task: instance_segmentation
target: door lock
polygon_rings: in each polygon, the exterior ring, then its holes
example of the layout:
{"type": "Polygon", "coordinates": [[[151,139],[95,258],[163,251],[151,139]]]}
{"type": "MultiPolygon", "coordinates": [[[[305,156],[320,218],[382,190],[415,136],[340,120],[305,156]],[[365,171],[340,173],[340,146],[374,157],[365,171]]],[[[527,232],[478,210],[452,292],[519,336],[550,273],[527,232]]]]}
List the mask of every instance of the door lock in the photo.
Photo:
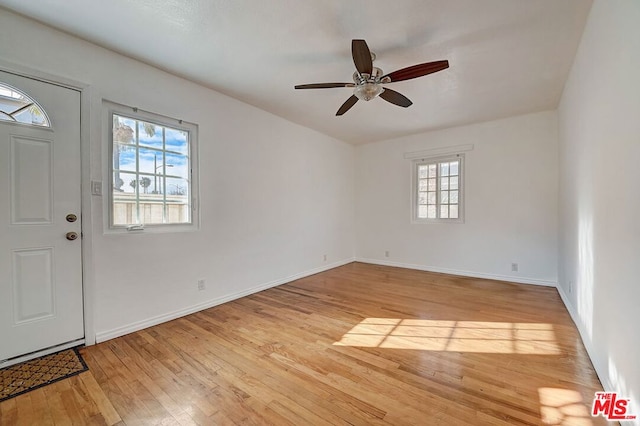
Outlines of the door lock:
{"type": "Polygon", "coordinates": [[[70,214],[66,215],[66,220],[71,223],[76,221],[77,220],[77,216],[74,214],[70,214]]]}
{"type": "Polygon", "coordinates": [[[67,232],[66,235],[66,239],[72,241],[77,239],[78,238],[78,234],[75,232],[67,232]]]}

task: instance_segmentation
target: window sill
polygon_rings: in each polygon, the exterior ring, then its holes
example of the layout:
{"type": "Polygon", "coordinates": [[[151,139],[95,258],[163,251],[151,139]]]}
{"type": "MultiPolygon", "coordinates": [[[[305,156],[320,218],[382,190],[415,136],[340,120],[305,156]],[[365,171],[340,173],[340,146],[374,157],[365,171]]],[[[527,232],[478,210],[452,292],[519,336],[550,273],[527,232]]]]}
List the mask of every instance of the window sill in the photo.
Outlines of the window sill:
{"type": "Polygon", "coordinates": [[[196,224],[168,224],[164,225],[146,225],[141,229],[130,229],[126,226],[116,226],[107,228],[104,233],[106,235],[131,235],[165,233],[175,233],[194,232],[199,230],[199,226],[196,224]]]}
{"type": "Polygon", "coordinates": [[[412,225],[421,225],[442,224],[463,224],[465,223],[463,218],[459,218],[457,219],[412,219],[411,222],[412,225]]]}

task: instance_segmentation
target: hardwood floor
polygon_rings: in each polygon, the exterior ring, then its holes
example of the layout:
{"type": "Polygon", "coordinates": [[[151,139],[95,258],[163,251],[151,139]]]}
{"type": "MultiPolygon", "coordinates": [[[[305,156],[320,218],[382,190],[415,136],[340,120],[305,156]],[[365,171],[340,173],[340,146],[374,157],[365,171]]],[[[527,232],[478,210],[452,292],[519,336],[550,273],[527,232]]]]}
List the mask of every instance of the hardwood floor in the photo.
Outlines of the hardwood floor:
{"type": "Polygon", "coordinates": [[[357,425],[418,425],[607,424],[602,419],[589,416],[593,393],[602,389],[576,330],[555,289],[468,278],[357,263],[353,263],[81,350],[91,370],[0,404],[0,423],[8,425],[124,424],[129,425],[251,424],[298,425],[352,424],[357,425]]]}

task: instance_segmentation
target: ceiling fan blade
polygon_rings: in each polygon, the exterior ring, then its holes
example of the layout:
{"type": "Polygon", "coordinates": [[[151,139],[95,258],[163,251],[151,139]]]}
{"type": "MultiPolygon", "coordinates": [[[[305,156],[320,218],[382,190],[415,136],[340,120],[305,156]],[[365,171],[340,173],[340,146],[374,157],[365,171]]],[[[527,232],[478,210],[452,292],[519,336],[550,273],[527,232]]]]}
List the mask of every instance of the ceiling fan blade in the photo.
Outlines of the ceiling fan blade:
{"type": "Polygon", "coordinates": [[[340,116],[342,115],[350,109],[358,100],[358,98],[354,95],[351,96],[351,97],[347,99],[347,100],[339,109],[336,114],[336,116],[340,116]]]}
{"type": "Polygon", "coordinates": [[[345,87],[349,87],[355,85],[352,83],[314,83],[312,84],[307,84],[297,85],[296,84],[295,89],[313,89],[332,88],[345,87]]]}
{"type": "Polygon", "coordinates": [[[423,76],[443,70],[449,67],[449,63],[448,60],[437,61],[415,65],[392,72],[382,77],[389,77],[392,82],[407,80],[423,76]]]}
{"type": "Polygon", "coordinates": [[[379,96],[385,100],[393,104],[403,107],[408,107],[412,105],[412,101],[407,98],[403,95],[391,89],[386,88],[379,96]]]}
{"type": "Polygon", "coordinates": [[[365,40],[354,39],[352,42],[352,55],[355,66],[358,72],[361,74],[365,73],[371,75],[373,70],[373,63],[370,51],[365,40]]]}

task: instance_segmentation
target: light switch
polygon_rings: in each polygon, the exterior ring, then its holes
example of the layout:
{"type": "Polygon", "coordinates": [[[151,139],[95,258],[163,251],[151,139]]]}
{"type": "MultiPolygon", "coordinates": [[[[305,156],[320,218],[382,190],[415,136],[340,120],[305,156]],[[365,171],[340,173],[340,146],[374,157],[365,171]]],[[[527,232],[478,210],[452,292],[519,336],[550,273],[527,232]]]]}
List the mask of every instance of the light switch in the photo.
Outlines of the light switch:
{"type": "Polygon", "coordinates": [[[100,181],[91,181],[91,194],[94,195],[98,196],[102,196],[102,182],[100,181]]]}

